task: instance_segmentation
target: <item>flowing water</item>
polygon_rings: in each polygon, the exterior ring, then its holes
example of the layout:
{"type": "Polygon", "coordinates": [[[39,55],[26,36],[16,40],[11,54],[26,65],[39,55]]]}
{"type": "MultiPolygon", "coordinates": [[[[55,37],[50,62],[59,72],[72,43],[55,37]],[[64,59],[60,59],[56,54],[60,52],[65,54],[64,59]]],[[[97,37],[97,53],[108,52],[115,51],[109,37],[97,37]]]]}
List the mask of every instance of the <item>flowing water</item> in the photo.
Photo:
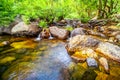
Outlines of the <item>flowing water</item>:
{"type": "MultiPolygon", "coordinates": [[[[97,68],[87,68],[87,67],[86,63],[81,63],[75,64],[70,57],[67,52],[65,48],[65,42],[60,40],[46,40],[34,41],[34,39],[30,38],[17,38],[6,36],[2,36],[4,37],[0,37],[0,80],[95,80],[96,77],[96,80],[103,80],[103,77],[104,78],[108,77],[110,78],[106,80],[109,80],[118,80],[119,78],[120,72],[116,72],[119,71],[120,71],[119,66],[119,65],[115,63],[109,64],[114,66],[110,68],[115,71],[112,71],[112,76],[109,76],[109,74],[105,74],[104,71],[102,71],[97,68]],[[3,45],[4,40],[5,41],[10,41],[10,44],[8,45],[3,45]]],[[[105,80],[107,79],[104,79],[105,80]]]]}

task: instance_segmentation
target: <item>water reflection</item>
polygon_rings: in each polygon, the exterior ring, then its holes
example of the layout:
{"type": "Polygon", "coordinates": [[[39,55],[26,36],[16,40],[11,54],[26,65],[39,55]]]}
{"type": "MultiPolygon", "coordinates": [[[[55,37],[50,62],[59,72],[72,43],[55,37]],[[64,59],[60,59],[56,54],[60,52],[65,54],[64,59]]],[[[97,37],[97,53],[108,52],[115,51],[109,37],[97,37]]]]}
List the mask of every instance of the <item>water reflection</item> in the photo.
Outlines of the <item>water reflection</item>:
{"type": "MultiPolygon", "coordinates": [[[[13,61],[9,67],[4,73],[2,76],[3,80],[64,80],[64,78],[61,72],[61,71],[63,68],[67,68],[70,63],[72,62],[70,56],[68,55],[66,50],[64,46],[64,42],[60,41],[50,40],[42,40],[38,42],[34,42],[38,44],[34,49],[29,47],[25,47],[21,48],[22,47],[16,49],[12,48],[14,49],[12,51],[8,51],[6,54],[10,52],[12,53],[13,51],[14,55],[12,56],[15,56],[17,59],[13,61]]],[[[22,42],[15,42],[16,44],[15,46],[17,46],[17,44],[18,43],[18,45],[20,45],[19,43],[23,43],[22,42]]],[[[24,44],[23,46],[25,46],[24,44]]],[[[5,54],[5,52],[3,53],[5,54]]],[[[5,57],[7,56],[3,56],[5,57]]]]}
{"type": "Polygon", "coordinates": [[[110,74],[106,74],[104,71],[104,68],[103,70],[99,64],[100,68],[94,69],[94,68],[92,69],[87,66],[86,62],[84,63],[79,63],[75,64],[74,61],[73,63],[65,48],[65,44],[64,41],[56,40],[46,40],[34,41],[34,39],[22,38],[14,38],[6,37],[1,39],[0,43],[1,42],[9,40],[11,44],[3,46],[5,45],[0,46],[0,80],[104,80],[119,80],[120,78],[120,64],[109,60],[110,72],[110,74]]]}

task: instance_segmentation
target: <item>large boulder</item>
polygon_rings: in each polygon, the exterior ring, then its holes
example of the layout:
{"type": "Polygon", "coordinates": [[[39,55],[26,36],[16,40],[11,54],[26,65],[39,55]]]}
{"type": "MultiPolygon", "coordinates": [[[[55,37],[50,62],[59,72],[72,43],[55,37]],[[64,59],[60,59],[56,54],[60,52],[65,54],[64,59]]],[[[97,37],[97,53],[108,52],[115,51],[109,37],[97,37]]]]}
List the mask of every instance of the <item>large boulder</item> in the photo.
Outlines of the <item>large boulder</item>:
{"type": "Polygon", "coordinates": [[[52,36],[57,38],[60,39],[66,39],[68,37],[69,33],[69,31],[67,31],[67,30],[56,27],[51,27],[49,28],[51,35],[52,33],[52,36]]]}
{"type": "Polygon", "coordinates": [[[11,34],[18,36],[37,36],[39,34],[40,30],[37,25],[37,24],[32,23],[29,25],[28,25],[23,22],[19,22],[18,24],[14,26],[11,30],[11,34]]]}
{"type": "Polygon", "coordinates": [[[101,41],[92,36],[86,35],[78,35],[76,36],[72,38],[71,37],[67,46],[67,50],[70,52],[73,52],[78,51],[86,47],[91,48],[93,48],[97,46],[100,42],[101,41]]]}
{"type": "Polygon", "coordinates": [[[81,28],[75,28],[71,33],[71,37],[73,37],[77,35],[83,35],[87,34],[87,31],[85,29],[81,28]]]}
{"type": "Polygon", "coordinates": [[[111,43],[106,42],[103,42],[99,43],[98,47],[96,48],[96,52],[97,51],[110,58],[116,61],[120,62],[120,47],[111,43]]]}
{"type": "Polygon", "coordinates": [[[19,32],[28,31],[29,28],[30,27],[23,22],[21,22],[19,23],[13,27],[11,31],[13,35],[14,34],[19,32]]]}

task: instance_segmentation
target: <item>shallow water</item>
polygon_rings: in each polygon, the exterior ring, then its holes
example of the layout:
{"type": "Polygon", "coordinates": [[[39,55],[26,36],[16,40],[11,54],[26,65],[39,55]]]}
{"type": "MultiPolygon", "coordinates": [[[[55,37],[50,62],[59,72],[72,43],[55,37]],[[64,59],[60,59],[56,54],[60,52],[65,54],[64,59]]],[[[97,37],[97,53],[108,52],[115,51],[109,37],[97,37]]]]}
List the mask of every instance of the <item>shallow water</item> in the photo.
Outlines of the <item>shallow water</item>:
{"type": "Polygon", "coordinates": [[[0,48],[0,80],[116,80],[120,79],[119,74],[120,76],[120,67],[119,63],[113,62],[109,64],[110,66],[110,74],[106,74],[102,68],[101,69],[97,68],[88,68],[86,63],[81,63],[75,64],[70,57],[67,52],[65,48],[65,42],[60,40],[46,40],[34,41],[34,39],[30,38],[17,38],[6,36],[2,37],[0,37],[0,41],[1,43],[4,41],[10,41],[10,44],[5,46],[6,45],[1,45],[0,48]]]}

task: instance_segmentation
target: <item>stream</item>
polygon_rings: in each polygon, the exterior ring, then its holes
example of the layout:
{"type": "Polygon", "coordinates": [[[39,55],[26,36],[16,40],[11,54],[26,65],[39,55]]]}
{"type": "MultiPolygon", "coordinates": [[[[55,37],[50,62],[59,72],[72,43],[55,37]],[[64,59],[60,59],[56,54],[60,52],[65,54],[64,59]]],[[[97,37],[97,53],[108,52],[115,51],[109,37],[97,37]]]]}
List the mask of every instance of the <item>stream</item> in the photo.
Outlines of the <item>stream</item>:
{"type": "Polygon", "coordinates": [[[112,65],[111,67],[111,71],[112,75],[107,74],[103,71],[97,68],[88,68],[86,62],[84,63],[77,63],[73,62],[71,58],[68,54],[66,49],[65,48],[65,41],[57,40],[46,40],[34,41],[34,39],[32,38],[19,38],[7,36],[4,36],[0,37],[0,43],[2,43],[4,41],[10,41],[10,44],[8,45],[0,45],[0,80],[104,80],[102,79],[106,80],[106,77],[108,77],[108,79],[107,80],[116,80],[120,79],[119,74],[120,76],[120,72],[119,65],[120,64],[112,62],[110,65],[112,65]]]}

